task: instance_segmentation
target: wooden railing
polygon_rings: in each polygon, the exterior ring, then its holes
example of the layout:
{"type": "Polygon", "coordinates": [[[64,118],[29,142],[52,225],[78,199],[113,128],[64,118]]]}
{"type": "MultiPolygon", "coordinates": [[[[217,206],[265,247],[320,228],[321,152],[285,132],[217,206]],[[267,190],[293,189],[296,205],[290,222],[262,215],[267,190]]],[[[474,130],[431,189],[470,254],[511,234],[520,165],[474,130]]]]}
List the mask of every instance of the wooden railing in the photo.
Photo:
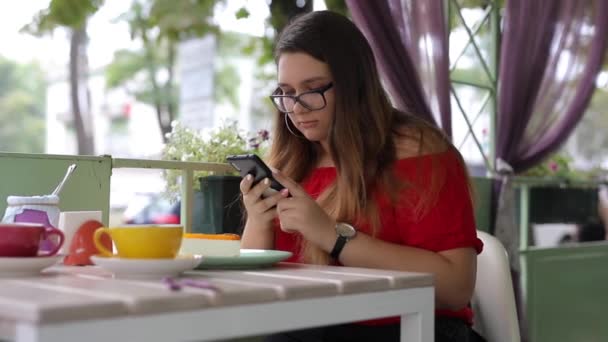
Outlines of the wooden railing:
{"type": "Polygon", "coordinates": [[[233,170],[231,166],[227,164],[153,160],[114,158],[110,156],[89,156],[34,154],[0,153],[0,214],[4,213],[7,195],[22,195],[27,196],[48,194],[52,191],[64,174],[68,166],[73,163],[77,164],[78,168],[64,188],[61,194],[60,210],[64,211],[77,210],[99,210],[103,212],[102,219],[104,224],[109,225],[110,190],[112,169],[119,168],[150,169],[166,169],[181,170],[182,174],[181,205],[181,223],[186,229],[190,229],[192,221],[194,171],[208,171],[215,174],[224,174],[233,170]]]}
{"type": "Polygon", "coordinates": [[[181,177],[182,181],[181,186],[181,223],[185,229],[190,230],[192,226],[193,199],[194,193],[193,189],[194,175],[194,171],[208,171],[217,174],[223,174],[234,170],[229,164],[215,163],[186,162],[176,161],[149,160],[135,159],[128,159],[116,158],[112,160],[112,168],[120,168],[167,169],[181,170],[182,174],[181,177]]]}

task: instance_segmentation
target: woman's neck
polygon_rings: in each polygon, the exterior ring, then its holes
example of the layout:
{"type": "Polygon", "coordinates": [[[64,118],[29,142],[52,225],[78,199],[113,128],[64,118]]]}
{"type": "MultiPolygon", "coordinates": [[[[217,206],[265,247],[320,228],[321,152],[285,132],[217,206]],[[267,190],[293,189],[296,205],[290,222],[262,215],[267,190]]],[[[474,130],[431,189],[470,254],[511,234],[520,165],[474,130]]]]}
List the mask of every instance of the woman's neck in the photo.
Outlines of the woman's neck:
{"type": "Polygon", "coordinates": [[[324,142],[321,142],[318,146],[317,144],[318,152],[317,167],[331,167],[335,166],[334,163],[333,159],[331,157],[331,153],[329,152],[329,148],[328,143],[324,142]]]}
{"type": "Polygon", "coordinates": [[[330,155],[330,147],[329,140],[327,139],[325,140],[323,140],[319,141],[317,146],[318,150],[320,156],[329,155],[330,155]]]}
{"type": "Polygon", "coordinates": [[[334,167],[335,165],[332,159],[330,158],[322,158],[318,160],[317,167],[334,167]]]}
{"type": "Polygon", "coordinates": [[[325,153],[321,155],[320,155],[317,161],[317,167],[334,167],[335,165],[334,161],[333,160],[330,156],[329,154],[325,153]]]}

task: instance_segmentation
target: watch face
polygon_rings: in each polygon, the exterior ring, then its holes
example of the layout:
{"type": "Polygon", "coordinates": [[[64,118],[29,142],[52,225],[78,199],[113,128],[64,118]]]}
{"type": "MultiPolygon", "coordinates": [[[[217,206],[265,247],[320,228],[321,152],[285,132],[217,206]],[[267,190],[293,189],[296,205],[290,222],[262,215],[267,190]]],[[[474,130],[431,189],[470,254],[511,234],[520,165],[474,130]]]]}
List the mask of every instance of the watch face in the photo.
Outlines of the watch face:
{"type": "Polygon", "coordinates": [[[356,231],[355,228],[348,224],[342,223],[338,223],[336,227],[337,234],[344,237],[348,238],[352,238],[356,235],[356,231]]]}

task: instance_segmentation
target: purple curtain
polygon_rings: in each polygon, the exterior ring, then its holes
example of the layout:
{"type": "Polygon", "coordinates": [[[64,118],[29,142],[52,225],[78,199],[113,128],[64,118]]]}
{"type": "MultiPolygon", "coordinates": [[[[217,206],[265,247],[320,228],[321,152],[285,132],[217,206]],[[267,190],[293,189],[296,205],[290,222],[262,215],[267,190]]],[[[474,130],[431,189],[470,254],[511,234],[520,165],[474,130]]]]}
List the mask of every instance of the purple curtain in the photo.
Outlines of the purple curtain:
{"type": "MultiPolygon", "coordinates": [[[[507,0],[504,18],[499,77],[496,152],[498,171],[506,176],[494,186],[492,212],[496,217],[494,233],[509,251],[516,295],[520,299],[519,264],[519,234],[514,203],[515,194],[509,174],[522,172],[536,164],[558,149],[567,139],[583,115],[594,90],[596,77],[601,67],[608,40],[608,0],[507,0]]],[[[521,301],[517,301],[523,342],[527,340],[527,322],[521,301]]]]}
{"type": "Polygon", "coordinates": [[[519,173],[533,166],[558,149],[567,139],[583,115],[594,90],[596,77],[601,67],[608,42],[608,1],[602,0],[508,0],[506,4],[499,76],[497,128],[497,171],[506,176],[494,186],[491,214],[495,219],[494,233],[509,251],[512,265],[516,271],[519,263],[518,251],[519,231],[512,222],[515,215],[512,204],[513,190],[509,175],[519,173]]]}
{"type": "Polygon", "coordinates": [[[516,174],[533,166],[559,148],[566,140],[584,113],[595,87],[595,78],[600,69],[608,40],[608,0],[508,0],[506,4],[501,55],[497,126],[497,156],[511,166],[516,174]]]}
{"type": "Polygon", "coordinates": [[[361,28],[371,45],[380,70],[392,99],[397,108],[416,114],[441,127],[447,135],[451,136],[451,123],[448,40],[444,10],[444,0],[376,0],[370,1],[346,0],[354,22],[361,28]]]}

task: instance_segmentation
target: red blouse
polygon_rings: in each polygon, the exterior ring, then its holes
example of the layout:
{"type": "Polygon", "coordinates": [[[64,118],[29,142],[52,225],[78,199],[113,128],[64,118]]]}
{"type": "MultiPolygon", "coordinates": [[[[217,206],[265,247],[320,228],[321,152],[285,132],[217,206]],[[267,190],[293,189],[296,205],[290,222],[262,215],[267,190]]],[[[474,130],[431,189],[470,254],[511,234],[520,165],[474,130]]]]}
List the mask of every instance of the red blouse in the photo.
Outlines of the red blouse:
{"type": "MultiPolygon", "coordinates": [[[[472,247],[480,254],[483,244],[477,237],[472,204],[466,175],[455,153],[449,150],[441,153],[397,160],[393,166],[397,179],[406,180],[410,185],[400,192],[397,205],[392,205],[387,195],[381,192],[375,196],[380,214],[381,228],[375,237],[388,242],[424,249],[436,252],[465,247],[472,247]],[[419,197],[420,193],[428,188],[431,182],[438,182],[435,186],[438,192],[437,200],[421,215],[417,215],[412,207],[419,197]],[[430,176],[431,170],[435,170],[436,176],[433,181],[430,176]]],[[[313,198],[317,198],[336,178],[336,169],[332,167],[323,167],[313,170],[300,184],[313,198]]],[[[287,234],[275,226],[275,249],[293,252],[293,256],[288,261],[302,263],[299,238],[296,234],[287,234]]],[[[444,310],[436,310],[436,315],[458,317],[472,324],[473,311],[467,307],[458,311],[444,310]]],[[[399,322],[398,316],[393,318],[364,322],[371,324],[383,324],[399,322]]],[[[357,222],[357,230],[370,234],[370,226],[364,222],[357,222]]]]}

